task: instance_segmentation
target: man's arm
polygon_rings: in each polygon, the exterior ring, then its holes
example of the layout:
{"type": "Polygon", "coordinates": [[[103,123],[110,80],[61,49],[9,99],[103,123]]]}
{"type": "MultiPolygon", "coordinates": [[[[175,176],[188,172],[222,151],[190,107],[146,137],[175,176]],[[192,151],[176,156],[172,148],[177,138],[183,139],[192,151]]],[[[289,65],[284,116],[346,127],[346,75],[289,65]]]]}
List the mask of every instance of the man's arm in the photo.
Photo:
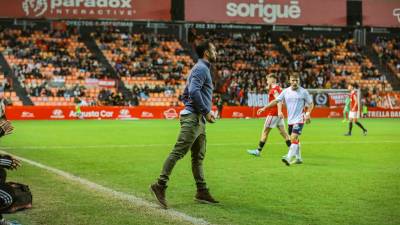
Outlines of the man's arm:
{"type": "Polygon", "coordinates": [[[311,121],[311,116],[310,116],[312,111],[314,107],[314,104],[312,103],[308,105],[307,108],[305,115],[305,117],[306,123],[310,123],[311,121]]]}
{"type": "Polygon", "coordinates": [[[202,68],[195,68],[197,69],[193,70],[191,76],[192,76],[191,81],[189,85],[189,95],[194,104],[204,116],[208,114],[209,112],[202,98],[201,93],[201,89],[204,83],[206,78],[205,74],[206,70],[202,68]]]}
{"type": "MultiPolygon", "coordinates": [[[[278,111],[278,115],[280,118],[284,118],[284,116],[282,110],[282,106],[283,106],[282,102],[278,102],[277,107],[278,111]]],[[[275,91],[274,96],[276,100],[279,96],[279,92],[277,91],[275,91]]]]}
{"type": "Polygon", "coordinates": [[[274,100],[267,105],[257,111],[257,115],[259,115],[267,109],[275,106],[280,102],[276,99],[274,100]]]}
{"type": "Polygon", "coordinates": [[[204,116],[207,121],[211,123],[215,123],[216,122],[215,117],[207,107],[202,98],[201,93],[201,89],[206,79],[207,68],[198,68],[195,70],[193,70],[191,75],[192,77],[191,81],[188,88],[189,96],[194,103],[194,106],[199,109],[200,113],[204,116]]]}
{"type": "Polygon", "coordinates": [[[309,91],[306,91],[306,95],[305,99],[306,97],[307,109],[305,115],[305,117],[306,123],[310,123],[311,121],[311,113],[314,107],[314,105],[311,95],[307,92],[309,91]]]}
{"type": "Polygon", "coordinates": [[[306,113],[311,114],[312,111],[314,107],[314,103],[311,102],[308,106],[307,109],[306,113]]]}

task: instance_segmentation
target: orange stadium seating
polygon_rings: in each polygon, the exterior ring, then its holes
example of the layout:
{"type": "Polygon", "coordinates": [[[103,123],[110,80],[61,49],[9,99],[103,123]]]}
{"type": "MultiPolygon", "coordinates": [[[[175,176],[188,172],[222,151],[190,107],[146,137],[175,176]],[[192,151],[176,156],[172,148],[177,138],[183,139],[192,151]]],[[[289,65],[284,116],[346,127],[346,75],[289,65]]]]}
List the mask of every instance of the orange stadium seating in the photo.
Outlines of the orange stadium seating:
{"type": "MultiPolygon", "coordinates": [[[[78,40],[79,36],[73,33],[64,33],[44,31],[39,30],[33,31],[24,31],[20,29],[9,29],[4,31],[7,38],[0,40],[0,45],[7,61],[18,77],[23,87],[25,87],[35,105],[74,105],[74,97],[79,97],[88,102],[95,102],[101,89],[100,87],[94,88],[85,86],[85,78],[102,78],[103,76],[101,67],[84,44],[78,40]],[[75,96],[73,92],[79,89],[80,96],[75,96]],[[67,96],[63,94],[69,90],[72,93],[67,96]],[[53,84],[55,80],[59,81],[58,85],[53,84]],[[34,88],[40,88],[40,91],[35,92],[34,88]]],[[[110,89],[115,93],[115,88],[110,89]]]]}

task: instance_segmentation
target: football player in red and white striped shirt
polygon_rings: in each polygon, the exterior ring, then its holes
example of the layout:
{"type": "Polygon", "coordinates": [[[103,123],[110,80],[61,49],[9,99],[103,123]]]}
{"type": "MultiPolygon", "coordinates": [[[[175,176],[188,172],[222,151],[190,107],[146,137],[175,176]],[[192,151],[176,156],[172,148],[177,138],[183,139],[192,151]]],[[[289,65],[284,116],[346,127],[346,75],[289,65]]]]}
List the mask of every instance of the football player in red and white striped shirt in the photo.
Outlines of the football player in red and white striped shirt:
{"type": "MultiPolygon", "coordinates": [[[[290,146],[291,144],[290,138],[285,129],[284,116],[282,112],[282,103],[278,103],[277,105],[269,110],[265,121],[258,148],[253,150],[248,150],[248,153],[255,156],[260,156],[262,150],[266,142],[271,129],[277,127],[280,133],[285,140],[287,145],[290,146]]],[[[273,101],[282,91],[281,87],[277,83],[277,79],[276,75],[272,73],[268,75],[267,80],[269,92],[269,102],[273,101]]]]}

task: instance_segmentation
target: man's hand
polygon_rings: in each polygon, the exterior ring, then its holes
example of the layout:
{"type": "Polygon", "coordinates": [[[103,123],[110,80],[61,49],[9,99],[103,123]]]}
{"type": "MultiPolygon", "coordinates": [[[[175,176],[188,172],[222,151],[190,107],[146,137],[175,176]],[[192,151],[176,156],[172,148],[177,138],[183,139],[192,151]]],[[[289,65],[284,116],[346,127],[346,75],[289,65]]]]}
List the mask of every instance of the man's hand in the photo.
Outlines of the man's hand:
{"type": "Polygon", "coordinates": [[[20,165],[21,167],[21,162],[17,159],[9,155],[3,155],[5,156],[1,156],[2,162],[3,165],[4,163],[4,167],[8,169],[14,170],[18,168],[20,165]]]}
{"type": "Polygon", "coordinates": [[[258,115],[262,114],[265,110],[264,106],[263,108],[261,108],[257,111],[257,115],[258,115]]]}
{"type": "Polygon", "coordinates": [[[211,123],[215,123],[216,121],[215,116],[210,112],[208,113],[207,113],[206,117],[205,117],[208,122],[211,123]]]}
{"type": "Polygon", "coordinates": [[[278,116],[279,118],[284,119],[284,115],[283,112],[278,112],[278,116]]]}
{"type": "Polygon", "coordinates": [[[21,166],[21,162],[17,159],[12,157],[12,163],[10,168],[13,170],[14,170],[21,166]]]}
{"type": "Polygon", "coordinates": [[[4,132],[4,136],[5,135],[11,134],[14,128],[10,122],[10,121],[3,119],[1,119],[0,122],[0,130],[1,128],[4,132]]]}
{"type": "Polygon", "coordinates": [[[311,123],[311,119],[310,114],[311,113],[307,112],[305,114],[305,119],[307,124],[311,123]]]}

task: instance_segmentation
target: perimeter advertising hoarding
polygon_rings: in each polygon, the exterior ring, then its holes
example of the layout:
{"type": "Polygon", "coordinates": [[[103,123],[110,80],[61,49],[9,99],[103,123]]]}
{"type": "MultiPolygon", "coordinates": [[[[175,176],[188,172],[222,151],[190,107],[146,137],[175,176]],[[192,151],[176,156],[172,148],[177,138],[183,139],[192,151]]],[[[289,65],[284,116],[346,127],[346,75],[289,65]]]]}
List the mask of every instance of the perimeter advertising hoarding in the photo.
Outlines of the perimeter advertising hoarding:
{"type": "Polygon", "coordinates": [[[234,23],[275,25],[309,25],[346,26],[346,0],[258,0],[185,0],[185,21],[201,22],[234,23]]]}
{"type": "Polygon", "coordinates": [[[38,19],[42,18],[51,19],[106,19],[129,20],[170,20],[171,18],[170,12],[171,6],[171,1],[167,0],[0,0],[0,18],[34,18],[38,19]]]}
{"type": "Polygon", "coordinates": [[[363,26],[380,27],[400,27],[400,0],[363,0],[362,4],[363,16],[363,26]]]}
{"type": "MultiPolygon", "coordinates": [[[[175,119],[179,118],[179,114],[183,107],[148,107],[144,106],[132,107],[117,107],[107,106],[103,107],[99,106],[97,107],[81,107],[81,118],[86,119],[117,119],[122,120],[145,119],[175,119]]],[[[11,106],[6,108],[6,118],[12,120],[72,120],[79,119],[79,115],[76,114],[75,107],[71,106],[11,106]]],[[[267,111],[257,116],[257,111],[260,107],[236,106],[224,106],[221,113],[222,118],[257,118],[266,117],[267,111]]],[[[311,115],[314,118],[342,118],[342,112],[343,108],[316,107],[313,111],[311,115]]],[[[368,117],[375,118],[400,118],[400,109],[391,109],[369,108],[368,117]]],[[[213,113],[217,111],[216,107],[213,107],[213,113]]],[[[286,109],[284,109],[284,113],[286,116],[286,109]]]]}

